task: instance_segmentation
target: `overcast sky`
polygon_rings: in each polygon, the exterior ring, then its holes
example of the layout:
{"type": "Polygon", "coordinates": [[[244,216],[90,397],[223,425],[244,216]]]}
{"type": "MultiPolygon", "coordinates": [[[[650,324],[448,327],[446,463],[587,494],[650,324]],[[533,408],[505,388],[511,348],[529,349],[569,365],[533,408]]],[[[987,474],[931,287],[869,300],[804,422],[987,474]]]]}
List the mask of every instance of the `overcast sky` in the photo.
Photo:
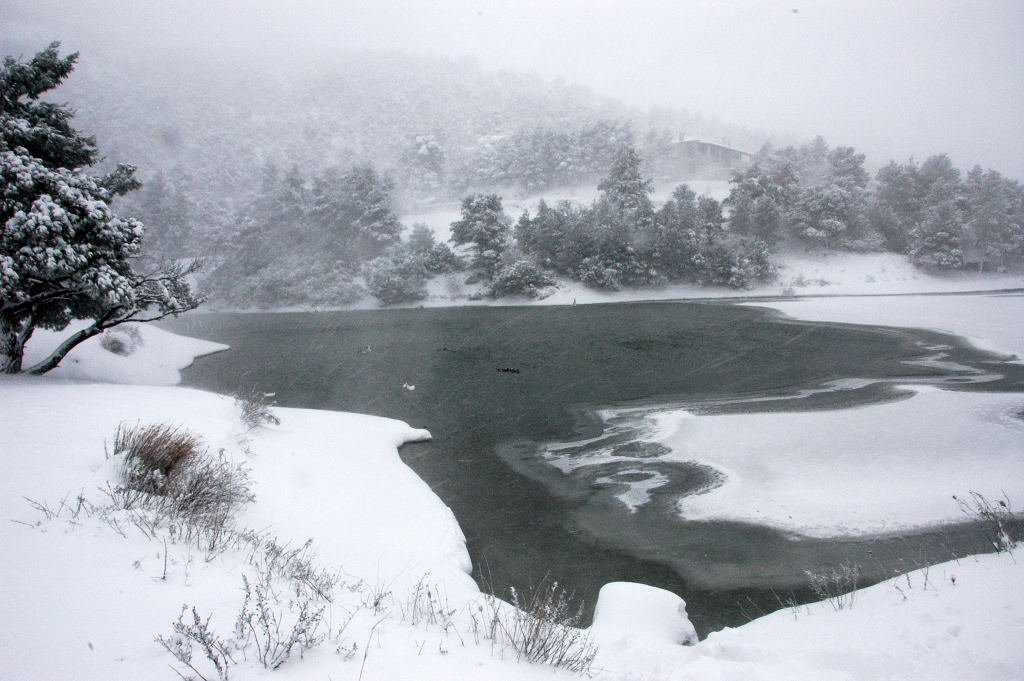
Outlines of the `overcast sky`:
{"type": "Polygon", "coordinates": [[[181,51],[196,46],[286,55],[312,47],[370,47],[475,57],[483,67],[529,71],[578,83],[636,105],[682,107],[730,122],[808,138],[820,133],[832,144],[850,144],[868,153],[874,164],[948,151],[961,168],[978,163],[1024,180],[1024,0],[844,0],[840,1],[532,0],[489,2],[478,0],[303,0],[260,2],[109,0],[0,0],[0,28],[43,40],[61,39],[68,48],[84,50],[100,35],[129,52],[143,45],[181,51]]]}

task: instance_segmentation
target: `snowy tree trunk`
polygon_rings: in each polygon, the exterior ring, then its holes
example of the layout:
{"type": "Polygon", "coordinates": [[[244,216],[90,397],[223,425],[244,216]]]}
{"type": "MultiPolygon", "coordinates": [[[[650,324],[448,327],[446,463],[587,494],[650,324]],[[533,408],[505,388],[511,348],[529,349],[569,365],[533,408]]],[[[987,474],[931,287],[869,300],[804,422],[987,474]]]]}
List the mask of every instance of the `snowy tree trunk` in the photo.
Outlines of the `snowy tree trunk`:
{"type": "Polygon", "coordinates": [[[71,335],[43,360],[28,369],[27,373],[34,375],[41,375],[55,368],[72,349],[82,342],[90,338],[103,332],[104,327],[96,323],[71,335]]]}
{"type": "Polygon", "coordinates": [[[4,313],[0,313],[0,373],[13,374],[21,373],[25,346],[34,329],[31,316],[19,317],[4,313]]]}

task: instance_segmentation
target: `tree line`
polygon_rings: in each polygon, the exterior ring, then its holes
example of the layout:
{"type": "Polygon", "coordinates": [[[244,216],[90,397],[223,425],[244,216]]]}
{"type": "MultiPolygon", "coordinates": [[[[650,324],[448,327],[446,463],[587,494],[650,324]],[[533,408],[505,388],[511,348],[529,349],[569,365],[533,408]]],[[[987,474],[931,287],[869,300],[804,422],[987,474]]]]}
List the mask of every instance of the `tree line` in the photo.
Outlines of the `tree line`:
{"type": "Polygon", "coordinates": [[[930,157],[923,162],[890,163],[879,170],[873,180],[863,166],[865,157],[850,147],[830,148],[820,137],[808,145],[781,149],[763,148],[748,166],[733,176],[731,192],[725,203],[730,212],[729,226],[734,233],[754,236],[772,245],[792,244],[838,250],[887,251],[906,254],[914,264],[926,268],[951,270],[972,267],[997,269],[1019,264],[1024,258],[1024,188],[1019,182],[978,166],[963,175],[944,153],[930,157]]]}
{"type": "MultiPolygon", "coordinates": [[[[207,284],[219,299],[237,307],[331,306],[351,303],[368,293],[387,306],[425,299],[431,277],[460,271],[467,284],[479,284],[476,296],[541,296],[560,277],[608,290],[683,282],[744,288],[774,276],[773,254],[785,248],[899,252],[921,267],[940,269],[1017,267],[1024,259],[1024,188],[1016,181],[978,166],[963,175],[945,155],[884,166],[872,179],[864,167],[864,156],[850,147],[829,147],[821,138],[800,147],[764,148],[731,178],[731,192],[722,204],[681,184],[660,207],[651,200],[653,187],[625,128],[584,128],[578,135],[623,140],[591,204],[542,202],[513,221],[496,193],[463,196],[460,218],[451,224],[451,243],[439,243],[429,227],[416,224],[407,234],[394,209],[394,181],[367,163],[304,173],[296,166],[284,173],[267,164],[242,198],[217,207],[218,231],[194,230],[195,208],[174,180],[159,176],[140,192],[133,167],[122,165],[100,175],[90,170],[100,157],[94,140],[71,127],[72,110],[39,99],[71,74],[77,55],[60,58],[56,42],[24,64],[6,57],[0,70],[0,222],[0,370],[22,372],[24,349],[36,328],[63,329],[73,320],[87,320],[84,326],[30,372],[49,371],[76,343],[123,323],[153,320],[194,309],[205,300],[191,289],[197,267],[181,258],[202,253],[207,259],[207,284]],[[142,221],[113,212],[115,203],[148,220],[146,241],[142,221]]],[[[601,159],[580,154],[580,149],[600,149],[600,158],[610,157],[601,145],[566,145],[572,164],[553,163],[543,151],[554,138],[539,136],[525,157],[549,166],[537,182],[576,177],[601,159]]],[[[423,163],[430,164],[431,141],[423,139],[423,163]]],[[[526,164],[515,173],[540,172],[526,164]]]]}

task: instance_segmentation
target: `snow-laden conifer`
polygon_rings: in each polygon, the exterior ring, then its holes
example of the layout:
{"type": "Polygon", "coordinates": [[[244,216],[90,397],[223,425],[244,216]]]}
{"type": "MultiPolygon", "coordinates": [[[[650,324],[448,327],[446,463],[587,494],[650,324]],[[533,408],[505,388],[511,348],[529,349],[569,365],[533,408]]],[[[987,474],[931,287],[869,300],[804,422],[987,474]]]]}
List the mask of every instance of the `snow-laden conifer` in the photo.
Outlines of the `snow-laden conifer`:
{"type": "Polygon", "coordinates": [[[140,221],[115,215],[110,206],[113,197],[138,187],[133,167],[122,165],[106,175],[92,175],[86,169],[97,159],[94,139],[80,135],[69,123],[74,113],[65,106],[39,101],[41,95],[59,85],[71,72],[78,54],[59,58],[59,43],[53,43],[25,64],[7,56],[0,71],[0,277],[0,370],[6,373],[21,373],[25,346],[36,327],[63,330],[73,320],[87,320],[89,324],[66,339],[52,354],[27,371],[41,374],[55,367],[76,344],[113,326],[130,321],[149,321],[195,308],[201,302],[185,280],[196,266],[168,265],[146,274],[133,267],[144,231],[140,221]]]}

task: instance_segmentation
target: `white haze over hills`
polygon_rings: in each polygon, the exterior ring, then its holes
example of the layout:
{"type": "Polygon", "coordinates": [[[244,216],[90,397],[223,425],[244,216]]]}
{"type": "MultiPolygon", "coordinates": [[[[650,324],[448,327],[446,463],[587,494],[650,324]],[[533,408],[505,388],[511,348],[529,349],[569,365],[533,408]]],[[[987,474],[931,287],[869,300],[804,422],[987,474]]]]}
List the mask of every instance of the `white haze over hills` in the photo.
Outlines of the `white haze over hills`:
{"type": "Polygon", "coordinates": [[[355,49],[388,50],[476,59],[486,71],[536,72],[545,78],[584,85],[600,95],[616,97],[630,106],[684,108],[750,128],[763,128],[807,140],[820,133],[832,144],[851,145],[868,153],[870,166],[948,152],[960,168],[980,164],[1021,180],[1024,173],[1024,6],[1012,0],[966,3],[949,0],[911,0],[901,3],[757,0],[722,3],[705,0],[589,3],[578,0],[550,3],[539,0],[482,4],[465,0],[424,3],[413,0],[386,0],[374,3],[304,0],[286,5],[247,1],[226,4],[184,0],[155,4],[90,0],[71,4],[57,0],[8,0],[0,14],[4,48],[11,44],[29,54],[54,38],[88,55],[102,46],[117,65],[195,63],[194,75],[220,63],[263,62],[297,73],[312,53],[319,58],[355,49]]]}

